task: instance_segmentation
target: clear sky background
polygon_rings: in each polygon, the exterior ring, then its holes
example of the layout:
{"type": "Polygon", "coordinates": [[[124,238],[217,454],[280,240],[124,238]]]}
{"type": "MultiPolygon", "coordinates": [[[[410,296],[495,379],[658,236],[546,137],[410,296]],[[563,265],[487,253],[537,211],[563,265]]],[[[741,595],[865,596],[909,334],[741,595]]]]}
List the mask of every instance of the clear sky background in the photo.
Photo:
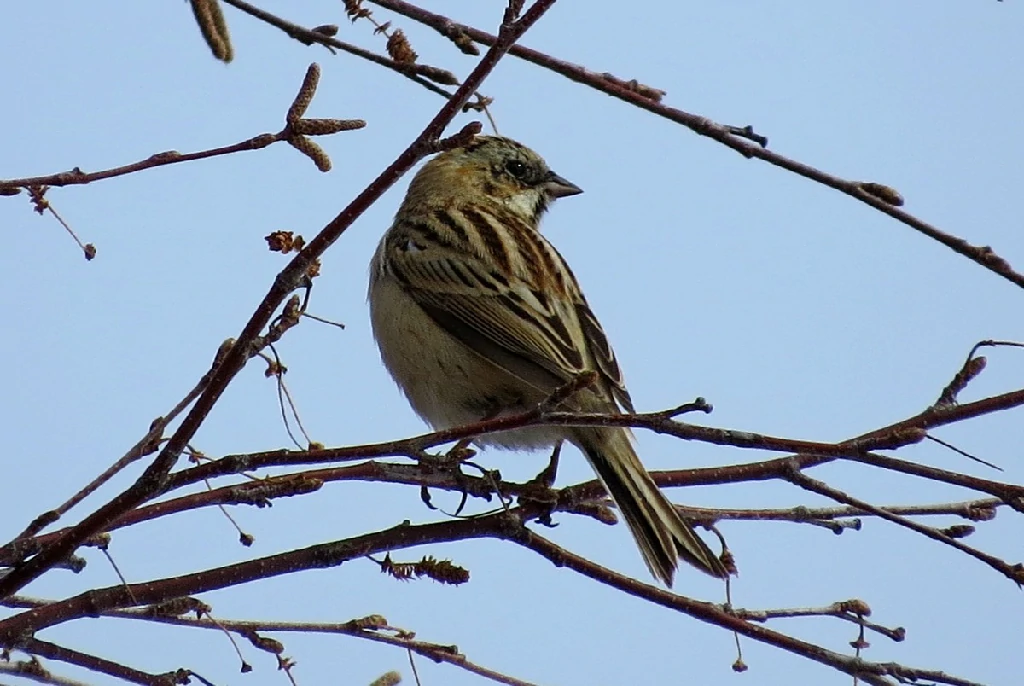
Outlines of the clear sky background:
{"type": "MultiPolygon", "coordinates": [[[[237,334],[285,261],[267,250],[263,236],[283,228],[311,237],[409,143],[442,104],[441,98],[382,68],[296,41],[226,6],[237,59],[226,66],[212,59],[184,2],[84,3],[10,3],[0,24],[0,178],[117,166],[169,149],[191,152],[278,130],[309,61],[319,61],[324,75],[308,116],[365,118],[367,129],[319,139],[335,164],[327,175],[287,145],[49,192],[48,199],[99,255],[87,263],[54,219],[35,215],[24,197],[0,198],[4,383],[0,423],[7,444],[0,471],[0,540],[8,540],[40,512],[58,504],[120,455],[197,380],[223,339],[237,334]]],[[[501,131],[532,146],[586,194],[557,203],[544,228],[574,269],[615,346],[639,410],[661,409],[704,395],[715,405],[710,425],[825,441],[841,440],[917,413],[933,402],[976,340],[1024,338],[1023,291],[869,207],[512,57],[484,84],[501,131]]],[[[522,42],[565,59],[664,89],[669,104],[723,123],[754,126],[777,151],[844,177],[886,183],[902,192],[912,213],[1024,267],[1021,215],[1024,9],[1016,2],[562,2],[522,42]]],[[[735,646],[729,633],[614,592],[504,543],[482,541],[403,552],[400,560],[431,554],[470,568],[473,582],[460,587],[394,582],[367,561],[203,596],[218,617],[339,621],[375,613],[427,640],[456,644],[474,661],[540,684],[849,684],[849,677],[744,639],[747,675],[732,674],[735,646]]],[[[843,534],[790,523],[723,523],[741,570],[733,600],[744,608],[818,606],[855,597],[867,601],[879,623],[908,629],[902,645],[873,635],[866,659],[940,669],[988,684],[1020,683],[1023,595],[1011,582],[956,551],[885,523],[867,519],[862,531],[843,534]]],[[[379,364],[365,308],[367,264],[409,181],[406,176],[327,253],[311,311],[347,324],[345,331],[306,321],[280,344],[291,388],[312,438],[331,446],[401,438],[424,430],[379,364]]],[[[111,550],[127,579],[138,583],[440,515],[425,509],[416,488],[345,483],[263,509],[232,510],[257,543],[244,550],[224,518],[212,508],[117,533],[111,550]]],[[[256,672],[242,676],[227,640],[214,633],[92,620],[48,630],[40,636],[156,672],[188,666],[218,684],[285,684],[270,656],[244,648],[256,672]]],[[[273,384],[254,363],[238,376],[193,443],[210,456],[287,446],[273,384]]],[[[403,652],[350,638],[283,636],[300,684],[366,684],[392,668],[414,683],[403,652]]],[[[936,435],[1007,469],[999,475],[931,443],[899,453],[923,463],[1021,483],[1024,416],[1019,410],[938,431],[936,435]]],[[[969,494],[860,466],[839,464],[810,474],[876,504],[949,501],[969,494]]],[[[553,539],[620,571],[649,579],[625,529],[560,515],[553,539]]],[[[825,503],[783,483],[677,490],[681,502],[724,508],[825,503]]],[[[638,449],[651,470],[754,460],[758,454],[640,434],[638,449]]],[[[264,0],[259,5],[304,25],[339,23],[339,38],[384,50],[368,23],[348,24],[339,1],[264,0]]],[[[1004,511],[967,541],[1014,563],[1024,558],[1024,517],[1004,511]]],[[[58,598],[118,581],[100,553],[89,551],[83,574],[52,573],[28,590],[58,598]]],[[[1024,350],[991,351],[988,369],[963,397],[969,399],[1022,387],[1024,350]]],[[[398,18],[424,61],[466,75],[476,62],[427,30],[398,18]]],[[[855,627],[838,621],[784,620],[777,627],[849,654],[855,627]]],[[[430,7],[493,31],[504,3],[448,1],[430,7]]],[[[479,459],[509,478],[529,478],[544,465],[544,456],[486,452],[479,459]]],[[[416,660],[424,685],[486,683],[464,671],[416,660]]],[[[720,602],[720,586],[684,568],[675,586],[683,594],[720,602]]],[[[585,462],[573,451],[562,459],[560,485],[591,478],[585,462]]],[[[137,467],[85,504],[94,508],[137,477],[137,467]]],[[[434,502],[453,510],[458,497],[437,493],[434,502]]]]}

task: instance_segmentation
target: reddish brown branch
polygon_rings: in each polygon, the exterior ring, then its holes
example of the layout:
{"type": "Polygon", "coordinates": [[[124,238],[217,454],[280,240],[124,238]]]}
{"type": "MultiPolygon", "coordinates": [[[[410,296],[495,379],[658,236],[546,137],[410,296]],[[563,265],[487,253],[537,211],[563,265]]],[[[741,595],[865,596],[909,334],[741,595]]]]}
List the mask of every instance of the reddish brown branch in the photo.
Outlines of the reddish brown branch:
{"type": "Polygon", "coordinates": [[[334,567],[358,558],[419,545],[485,537],[501,537],[505,528],[521,526],[516,515],[504,513],[473,519],[447,521],[417,526],[402,525],[382,531],[260,558],[199,572],[149,582],[115,586],[94,590],[48,605],[29,610],[0,622],[0,645],[16,644],[20,636],[29,635],[51,626],[104,611],[162,602],[166,600],[244,584],[253,581],[311,569],[334,567]]]}
{"type": "MultiPolygon", "coordinates": [[[[737,128],[722,125],[707,118],[662,104],[659,97],[652,97],[651,89],[638,88],[635,82],[624,81],[609,74],[596,72],[518,44],[510,50],[510,54],[659,116],[684,126],[698,134],[712,139],[738,152],[746,157],[759,159],[839,191],[880,211],[964,256],[985,268],[1024,288],[1024,276],[1016,271],[988,246],[975,246],[924,221],[899,208],[888,196],[871,191],[872,186],[861,181],[847,180],[772,151],[743,135],[737,135],[737,128]]],[[[492,45],[496,39],[493,35],[400,0],[369,0],[375,4],[429,26],[440,32],[456,31],[483,45],[492,45]]]]}
{"type": "Polygon", "coordinates": [[[166,414],[154,419],[145,435],[111,466],[61,505],[38,516],[16,538],[1,549],[8,552],[14,551],[15,556],[6,558],[6,564],[13,564],[24,559],[30,554],[35,554],[39,549],[37,543],[31,540],[42,529],[59,520],[60,517],[126,467],[141,458],[156,451],[159,440],[167,426],[197,398],[211,378],[217,363],[216,358],[214,364],[188,393],[166,414]]]}
{"type": "MultiPolygon", "coordinates": [[[[962,406],[951,404],[957,392],[968,379],[967,371],[950,386],[949,401],[902,422],[835,445],[683,424],[664,412],[625,416],[572,414],[541,407],[536,412],[380,445],[295,453],[285,451],[228,457],[215,463],[214,476],[274,464],[300,464],[357,459],[384,454],[422,457],[422,450],[456,439],[536,423],[583,425],[636,426],[690,440],[748,448],[800,453],[794,457],[706,470],[689,470],[656,475],[662,484],[701,483],[783,477],[861,510],[905,526],[909,523],[889,508],[877,508],[793,472],[793,467],[811,467],[839,457],[992,493],[1024,512],[1024,488],[921,466],[868,452],[884,448],[895,448],[920,439],[927,428],[1023,404],[1024,390],[962,406]]],[[[410,148],[319,235],[282,273],[228,355],[231,364],[220,365],[200,390],[206,391],[183,425],[136,485],[73,528],[33,542],[45,546],[44,552],[0,582],[0,592],[23,585],[46,570],[94,532],[217,502],[262,502],[272,497],[309,492],[319,486],[318,479],[360,478],[373,481],[372,469],[407,469],[408,475],[384,474],[376,480],[464,489],[467,482],[447,474],[426,474],[417,466],[368,464],[304,473],[305,482],[270,492],[266,482],[230,487],[139,508],[145,500],[203,477],[202,466],[167,477],[179,455],[225,387],[265,337],[258,335],[309,266],[377,196],[424,154],[446,146],[433,143],[469,91],[464,87],[455,94],[453,108],[443,109],[410,148]]],[[[532,534],[509,513],[471,521],[477,528],[457,522],[397,529],[148,584],[103,589],[49,605],[0,623],[0,637],[16,641],[18,634],[96,612],[97,603],[114,607],[238,584],[267,576],[341,563],[370,551],[483,536],[511,539],[553,561],[614,586],[624,578],[575,556],[532,534]]],[[[757,157],[838,189],[893,216],[1020,285],[1019,275],[989,250],[970,245],[892,207],[892,203],[862,183],[846,181],[738,141],[738,131],[662,105],[635,85],[568,65],[631,95],[601,90],[683,124],[750,157],[757,157]]],[[[626,579],[630,583],[654,592],[621,589],[845,671],[870,683],[889,683],[888,676],[956,684],[970,683],[944,674],[861,661],[773,632],[755,635],[729,622],[743,620],[715,606],[684,598],[626,579]]],[[[505,26],[492,49],[467,81],[480,80],[527,25],[515,27],[505,26]]],[[[1012,567],[924,526],[908,527],[991,563],[997,561],[1020,580],[1021,566],[1012,567]]],[[[30,639],[17,645],[74,656],[58,646],[30,639]]],[[[161,435],[169,419],[139,442],[148,450],[161,435]]],[[[553,1],[542,0],[529,10],[535,21],[553,1]]],[[[494,482],[476,478],[481,493],[490,493],[494,482]]],[[[519,485],[499,484],[503,492],[515,493],[519,485]]],[[[582,494],[587,487],[563,490],[563,494],[582,494]]],[[[420,644],[428,657],[437,644],[420,644]]],[[[470,128],[447,143],[463,142],[470,128]]],[[[166,678],[139,672],[140,678],[166,678]]],[[[148,452],[128,453],[135,460],[148,452]]],[[[382,0],[381,5],[410,5],[382,0]]],[[[25,532],[33,535],[45,522],[25,532]]],[[[515,53],[532,52],[512,46],[515,53]]]]}
{"type": "MultiPolygon", "coordinates": [[[[7,180],[0,180],[0,191],[7,189],[81,185],[168,165],[265,148],[274,143],[284,141],[298,148],[312,144],[317,147],[315,143],[304,137],[312,135],[323,135],[361,128],[366,124],[361,120],[321,119],[305,120],[289,116],[285,128],[275,134],[264,133],[232,145],[190,153],[170,151],[155,154],[143,160],[110,169],[87,173],[76,167],[72,170],[49,175],[7,180]],[[316,130],[310,130],[311,125],[316,130]]],[[[300,97],[312,98],[312,92],[305,93],[300,91],[300,97]]],[[[310,69],[318,68],[315,64],[310,69]]]]}
{"type": "MultiPolygon", "coordinates": [[[[1024,405],[1024,389],[965,404],[936,408],[839,444],[799,441],[740,431],[697,426],[667,419],[662,411],[636,415],[579,415],[568,413],[545,413],[539,408],[519,414],[389,442],[309,451],[277,450],[228,456],[170,475],[162,492],[167,492],[204,479],[274,466],[295,466],[400,456],[418,458],[427,449],[453,441],[529,425],[546,423],[552,415],[562,423],[606,423],[662,431],[684,439],[753,449],[785,452],[802,448],[813,452],[798,455],[802,469],[822,464],[839,457],[967,487],[1001,498],[1018,498],[1024,496],[1024,488],[923,466],[864,452],[873,441],[891,441],[890,437],[921,435],[920,431],[1024,405]]],[[[670,486],[699,485],[781,478],[793,456],[713,468],[677,470],[663,474],[661,484],[670,486]]],[[[579,486],[579,493],[592,495],[601,493],[597,481],[579,486]]]]}
{"type": "Polygon", "coordinates": [[[0,189],[43,185],[59,187],[84,184],[137,172],[166,165],[203,159],[246,151],[262,149],[282,139],[273,134],[265,133],[231,145],[190,153],[180,153],[176,151],[157,153],[143,160],[110,169],[87,173],[76,167],[70,171],[42,176],[5,180],[0,180],[0,189]]]}
{"type": "Polygon", "coordinates": [[[11,676],[53,686],[94,686],[81,681],[54,674],[46,669],[35,657],[29,660],[20,660],[0,661],[0,676],[11,676]]]}
{"type": "MultiPolygon", "coordinates": [[[[852,447],[866,445],[865,436],[880,439],[914,429],[932,427],[1019,405],[1024,399],[1024,393],[1017,391],[963,405],[937,408],[841,444],[813,444],[740,432],[687,425],[667,419],[665,412],[607,417],[558,414],[563,421],[616,422],[650,429],[670,425],[669,432],[680,437],[719,443],[738,436],[737,445],[753,448],[785,450],[797,446],[814,448],[816,452],[736,465],[655,473],[656,482],[663,486],[703,485],[786,478],[795,462],[803,469],[823,464],[842,454],[846,459],[967,488],[994,496],[1024,512],[1024,487],[961,474],[872,453],[852,447]]],[[[316,489],[318,480],[355,479],[430,486],[485,497],[492,495],[494,484],[488,480],[441,472],[425,473],[422,468],[369,462],[350,468],[305,472],[299,481],[278,481],[224,488],[207,494],[197,494],[124,513],[109,524],[109,530],[203,504],[242,502],[253,502],[253,497],[276,497],[316,489]],[[267,489],[267,494],[259,495],[260,489],[267,489]]],[[[162,493],[207,479],[259,468],[357,460],[386,456],[421,457],[423,449],[453,440],[545,420],[542,407],[523,414],[398,441],[371,445],[309,451],[279,451],[230,456],[172,474],[166,481],[162,493]]],[[[577,504],[604,494],[596,480],[561,490],[558,499],[558,510],[578,511],[577,504]]],[[[64,531],[21,542],[22,554],[34,553],[68,532],[64,531]]],[[[504,483],[498,485],[505,495],[520,495],[523,491],[521,485],[504,483]]],[[[8,546],[0,550],[0,560],[18,560],[19,551],[8,546]]]]}
{"type": "Polygon", "coordinates": [[[20,642],[17,647],[26,653],[71,664],[99,674],[105,674],[127,682],[147,686],[170,686],[189,683],[188,670],[178,670],[165,674],[152,674],[97,656],[68,648],[52,643],[33,638],[29,638],[20,642]]]}
{"type": "MultiPolygon", "coordinates": [[[[421,465],[397,464],[369,460],[356,465],[312,470],[221,487],[155,503],[129,511],[112,522],[108,528],[111,532],[147,521],[208,506],[248,504],[262,507],[275,498],[296,496],[316,492],[325,482],[344,481],[376,482],[424,487],[465,494],[489,500],[498,492],[505,497],[527,495],[536,497],[535,486],[472,476],[456,472],[426,469],[421,465]]],[[[699,521],[712,522],[728,519],[759,521],[771,520],[801,522],[827,521],[872,513],[856,507],[828,508],[744,509],[687,507],[679,508],[688,517],[699,521]]],[[[926,505],[884,505],[880,509],[905,516],[957,515],[976,522],[991,519],[1003,501],[998,498],[963,502],[926,505]]],[[[594,499],[603,497],[603,489],[593,481],[550,491],[549,501],[553,512],[565,512],[593,516],[594,499]]],[[[24,541],[18,547],[6,546],[0,548],[0,564],[9,565],[18,561],[20,553],[35,552],[57,540],[67,530],[59,530],[24,541]]],[[[654,472],[653,477],[661,486],[675,486],[685,482],[685,476],[702,470],[683,472],[654,472]]]]}
{"type": "MultiPolygon", "coordinates": [[[[416,640],[414,632],[389,625],[384,617],[375,615],[338,623],[292,622],[235,620],[207,617],[195,618],[183,616],[184,611],[195,611],[198,606],[191,603],[186,603],[181,606],[182,614],[161,613],[151,608],[140,610],[111,610],[103,612],[100,616],[209,630],[237,632],[260,648],[277,654],[283,647],[275,641],[268,642],[258,634],[275,632],[345,635],[388,645],[411,651],[435,662],[450,664],[493,681],[511,686],[535,686],[529,683],[472,662],[455,646],[416,640]]],[[[0,602],[0,606],[29,609],[48,605],[57,601],[14,596],[0,602]]]]}
{"type": "Polygon", "coordinates": [[[218,619],[214,622],[206,619],[149,615],[136,611],[114,611],[105,616],[138,619],[188,627],[217,630],[223,629],[248,633],[255,632],[289,632],[341,634],[388,645],[411,651],[435,662],[449,664],[498,683],[510,686],[536,686],[530,683],[472,662],[454,646],[416,640],[412,639],[413,632],[384,625],[373,625],[365,619],[330,624],[231,620],[218,619]]]}
{"type": "Polygon", "coordinates": [[[331,49],[337,49],[361,58],[391,70],[407,78],[429,90],[446,98],[451,98],[452,94],[436,85],[432,80],[454,86],[455,77],[445,70],[415,63],[400,62],[393,59],[336,39],[332,36],[325,33],[304,27],[284,19],[241,0],[222,0],[226,3],[282,31],[292,38],[306,45],[319,44],[331,49]]]}
{"type": "Polygon", "coordinates": [[[847,459],[898,472],[967,488],[998,497],[1010,507],[1024,514],[1024,486],[1009,484],[932,467],[900,459],[872,453],[867,453],[862,455],[852,456],[847,459]]]}
{"type": "MultiPolygon", "coordinates": [[[[811,507],[799,506],[788,508],[711,508],[688,506],[677,506],[687,518],[710,522],[725,520],[802,522],[807,521],[827,521],[859,516],[878,516],[874,513],[854,506],[836,507],[811,507]]],[[[966,501],[943,503],[903,505],[882,505],[878,509],[904,516],[939,516],[946,515],[957,516],[973,521],[988,521],[995,518],[997,508],[1006,504],[996,497],[966,501]]],[[[655,478],[656,482],[661,481],[658,477],[673,472],[657,472],[655,478]]]]}
{"type": "Polygon", "coordinates": [[[141,604],[150,604],[308,569],[338,566],[357,557],[419,545],[486,537],[508,540],[539,554],[558,566],[563,566],[631,595],[684,613],[699,620],[730,630],[858,677],[867,683],[888,686],[892,683],[886,676],[912,674],[941,683],[969,686],[971,682],[934,672],[868,662],[831,651],[741,619],[720,606],[673,594],[619,574],[571,553],[530,531],[523,523],[523,517],[537,516],[521,508],[481,517],[422,525],[404,525],[376,533],[319,545],[182,576],[144,583],[98,589],[64,600],[33,608],[6,620],[0,632],[0,643],[8,643],[20,636],[71,620],[141,604]]]}
{"type": "MultiPolygon", "coordinates": [[[[279,273],[272,286],[216,369],[210,382],[158,456],[132,486],[98,509],[53,544],[0,579],[0,597],[14,593],[71,553],[86,539],[102,531],[118,516],[136,507],[161,490],[168,474],[187,445],[231,381],[250,357],[254,343],[286,297],[299,286],[313,263],[354,221],[423,156],[457,114],[459,109],[479,86],[512,44],[549,9],[555,0],[537,0],[519,21],[501,28],[499,38],[456,92],[405,151],[340,213],[279,273]]],[[[0,622],[0,636],[11,636],[6,621],[0,622]]]]}
{"type": "Polygon", "coordinates": [[[886,677],[914,675],[918,678],[931,679],[936,682],[958,686],[981,686],[975,683],[938,672],[910,668],[899,665],[876,663],[840,654],[739,618],[719,605],[696,600],[654,587],[608,569],[564,549],[524,527],[512,541],[540,555],[558,567],[566,567],[606,585],[638,598],[681,612],[701,621],[733,631],[752,639],[787,651],[854,676],[869,684],[880,686],[891,686],[896,683],[886,677]]]}
{"type": "Polygon", "coordinates": [[[760,622],[776,619],[806,617],[834,617],[854,624],[884,636],[896,642],[902,642],[906,636],[906,630],[902,627],[890,628],[866,620],[866,616],[871,615],[870,607],[861,600],[853,599],[845,601],[836,602],[824,607],[814,608],[784,608],[778,609],[756,610],[733,608],[731,612],[742,619],[760,622]]]}
{"type": "MultiPolygon", "coordinates": [[[[792,466],[792,460],[797,460],[800,469],[804,469],[830,462],[836,458],[818,453],[814,454],[800,454],[768,460],[713,468],[676,470],[660,474],[659,484],[666,486],[706,485],[740,481],[767,480],[783,477],[792,466]]],[[[1024,388],[962,405],[934,406],[917,415],[856,437],[847,443],[877,439],[911,430],[923,431],[1024,405],[1024,388]]],[[[869,452],[851,452],[842,457],[847,460],[855,461],[894,471],[963,487],[998,497],[1016,510],[1024,512],[1024,487],[990,480],[931,467],[869,452]]],[[[595,482],[581,486],[581,491],[590,492],[600,487],[595,482]]]]}
{"type": "Polygon", "coordinates": [[[922,525],[897,514],[872,505],[862,500],[853,497],[824,483],[801,474],[794,465],[784,478],[794,484],[804,489],[824,496],[838,502],[862,509],[886,520],[954,548],[981,561],[1019,585],[1024,584],[1024,564],[1018,563],[1011,565],[1001,559],[967,545],[934,528],[922,525]]]}

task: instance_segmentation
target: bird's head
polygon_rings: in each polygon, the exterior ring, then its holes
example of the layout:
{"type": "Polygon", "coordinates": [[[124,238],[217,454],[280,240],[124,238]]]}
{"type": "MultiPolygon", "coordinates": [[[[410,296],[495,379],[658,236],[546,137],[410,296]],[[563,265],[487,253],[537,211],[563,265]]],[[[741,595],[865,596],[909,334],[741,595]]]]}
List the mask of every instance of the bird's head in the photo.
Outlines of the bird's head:
{"type": "Polygon", "coordinates": [[[441,153],[423,167],[411,184],[407,201],[427,202],[431,204],[496,202],[504,206],[535,226],[544,212],[555,199],[582,193],[582,189],[552,171],[538,153],[515,141],[505,137],[478,136],[465,146],[441,153]]]}

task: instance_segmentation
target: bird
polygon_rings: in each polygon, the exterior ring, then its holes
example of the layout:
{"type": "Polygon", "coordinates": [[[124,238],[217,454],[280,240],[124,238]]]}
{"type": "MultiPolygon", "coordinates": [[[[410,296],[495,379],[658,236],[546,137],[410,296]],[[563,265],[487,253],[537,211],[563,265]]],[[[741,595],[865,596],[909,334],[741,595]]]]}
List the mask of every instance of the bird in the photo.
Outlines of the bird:
{"type": "MultiPolygon", "coordinates": [[[[593,372],[597,379],[558,406],[569,411],[607,413],[635,412],[613,350],[568,264],[539,230],[541,219],[555,200],[580,194],[582,189],[551,170],[539,154],[511,138],[479,135],[466,144],[437,154],[416,173],[390,228],[383,235],[371,261],[368,293],[371,327],[384,365],[419,417],[438,430],[532,409],[584,372],[593,372]]],[[[583,453],[622,515],[651,574],[670,588],[679,559],[716,578],[728,578],[729,571],[656,485],[636,454],[631,431],[620,427],[531,426],[477,437],[476,444],[516,450],[546,449],[568,441],[583,453]]]]}

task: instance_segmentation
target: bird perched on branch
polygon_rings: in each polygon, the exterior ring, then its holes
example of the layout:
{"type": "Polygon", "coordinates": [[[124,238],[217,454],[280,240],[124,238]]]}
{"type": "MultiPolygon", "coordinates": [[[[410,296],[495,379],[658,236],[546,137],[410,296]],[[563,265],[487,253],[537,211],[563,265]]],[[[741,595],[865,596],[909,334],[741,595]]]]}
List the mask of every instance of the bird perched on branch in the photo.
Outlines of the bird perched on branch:
{"type": "MultiPolygon", "coordinates": [[[[372,328],[385,365],[414,408],[435,430],[471,423],[487,417],[530,410],[583,372],[597,372],[596,382],[574,394],[559,407],[573,411],[608,413],[634,410],[615,357],[569,266],[539,231],[539,222],[553,200],[582,193],[579,187],[551,171],[543,159],[530,149],[508,138],[479,136],[465,146],[440,153],[417,173],[390,229],[383,236],[371,263],[369,294],[372,328]]],[[[629,430],[622,427],[528,427],[480,437],[477,443],[513,449],[536,449],[568,440],[583,452],[621,512],[652,574],[670,587],[679,557],[713,577],[728,577],[727,569],[663,495],[637,457],[629,430]]]]}

